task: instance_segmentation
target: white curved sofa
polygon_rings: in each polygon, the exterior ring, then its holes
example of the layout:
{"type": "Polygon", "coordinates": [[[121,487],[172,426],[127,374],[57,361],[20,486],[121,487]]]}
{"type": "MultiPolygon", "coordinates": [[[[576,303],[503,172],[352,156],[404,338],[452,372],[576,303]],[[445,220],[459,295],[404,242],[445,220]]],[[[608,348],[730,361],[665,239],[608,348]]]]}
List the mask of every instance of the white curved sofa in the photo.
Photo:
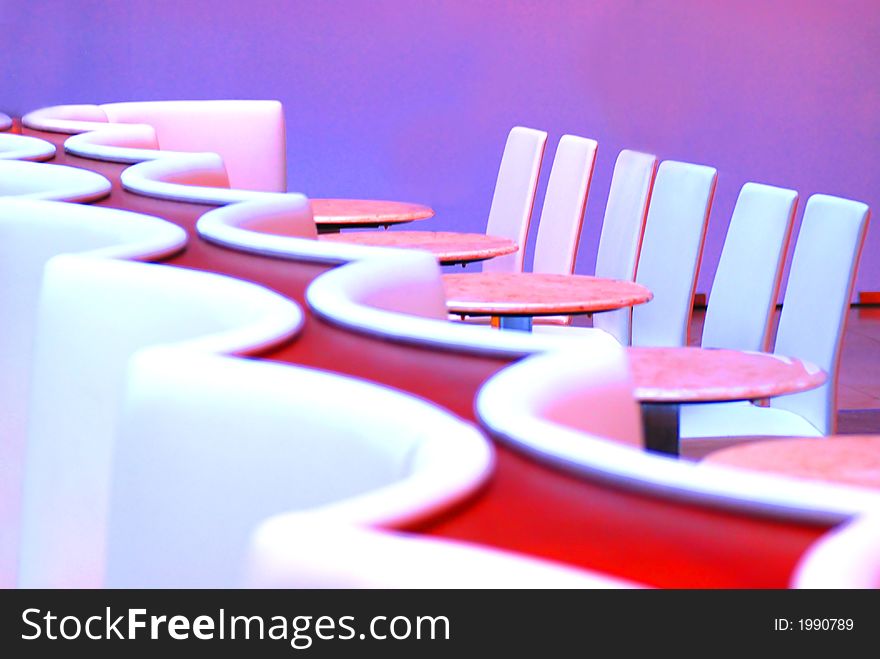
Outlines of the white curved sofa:
{"type": "Polygon", "coordinates": [[[517,332],[500,332],[484,327],[448,322],[440,268],[431,253],[414,250],[386,249],[315,240],[305,216],[305,208],[297,208],[295,202],[273,202],[263,199],[219,208],[204,214],[195,225],[199,236],[206,240],[229,248],[273,258],[342,265],[314,279],[307,291],[307,302],[313,311],[331,323],[387,340],[450,350],[500,356],[520,356],[568,346],[577,347],[584,343],[617,344],[608,334],[599,330],[571,336],[535,335],[517,332]],[[286,204],[288,208],[286,216],[279,219],[279,209],[286,204]]]}
{"type": "Polygon", "coordinates": [[[64,253],[87,253],[99,257],[138,260],[160,259],[182,249],[186,242],[186,233],[179,227],[157,218],[125,211],[48,201],[38,201],[7,198],[0,200],[0,316],[3,320],[0,336],[0,478],[0,574],[0,587],[14,585],[18,549],[21,488],[27,420],[28,397],[33,366],[33,344],[36,327],[38,302],[45,264],[54,256],[64,253]]]}
{"type": "Polygon", "coordinates": [[[662,498],[727,509],[746,514],[773,516],[822,524],[837,523],[880,506],[880,493],[864,488],[840,486],[751,473],[744,479],[742,471],[678,460],[642,451],[640,444],[641,426],[638,408],[633,400],[624,348],[604,346],[597,349],[586,345],[577,351],[561,351],[534,356],[504,368],[486,382],[477,395],[476,408],[478,416],[493,435],[536,459],[582,477],[662,498]]]}
{"type": "Polygon", "coordinates": [[[828,532],[813,544],[803,556],[796,567],[790,587],[805,589],[880,589],[880,516],[876,511],[857,518],[828,532]]]}
{"type": "Polygon", "coordinates": [[[303,319],[298,305],[260,286],[216,274],[172,267],[74,255],[54,256],[46,265],[37,313],[23,492],[20,585],[27,587],[81,587],[101,585],[105,567],[104,552],[112,457],[115,449],[118,421],[129,361],[143,347],[173,344],[194,352],[226,354],[254,354],[286,340],[298,331],[303,319]]]}
{"type": "Polygon", "coordinates": [[[38,138],[13,134],[0,134],[0,160],[13,160],[44,161],[53,158],[56,152],[55,146],[50,142],[38,138]]]}
{"type": "Polygon", "coordinates": [[[0,131],[4,131],[8,130],[12,127],[13,123],[12,118],[4,113],[0,112],[0,131]]]}
{"type": "Polygon", "coordinates": [[[492,446],[476,428],[431,403],[381,386],[330,373],[283,364],[218,357],[171,348],[156,348],[139,353],[132,361],[123,417],[115,453],[107,542],[107,587],[228,587],[240,585],[250,534],[268,516],[307,510],[334,523],[396,527],[430,517],[461,501],[482,485],[493,469],[492,446]]]}
{"type": "Polygon", "coordinates": [[[112,103],[99,105],[67,105],[44,108],[27,114],[21,119],[24,126],[36,130],[76,134],[96,131],[90,136],[72,138],[65,148],[76,155],[94,159],[127,162],[155,159],[174,152],[209,152],[219,154],[226,166],[232,186],[238,189],[284,193],[286,189],[286,141],[283,108],[280,102],[273,100],[198,100],[194,101],[155,101],[112,103]]]}
{"type": "Polygon", "coordinates": [[[0,198],[9,197],[75,202],[91,202],[107,196],[111,190],[111,182],[104,177],[91,171],[68,166],[13,160],[0,160],[0,198]]]}
{"type": "Polygon", "coordinates": [[[323,519],[320,514],[280,516],[263,522],[252,536],[243,584],[250,588],[383,588],[400,589],[499,588],[607,589],[640,587],[631,582],[533,557],[483,546],[437,538],[404,534],[392,531],[341,524],[323,519]]]}

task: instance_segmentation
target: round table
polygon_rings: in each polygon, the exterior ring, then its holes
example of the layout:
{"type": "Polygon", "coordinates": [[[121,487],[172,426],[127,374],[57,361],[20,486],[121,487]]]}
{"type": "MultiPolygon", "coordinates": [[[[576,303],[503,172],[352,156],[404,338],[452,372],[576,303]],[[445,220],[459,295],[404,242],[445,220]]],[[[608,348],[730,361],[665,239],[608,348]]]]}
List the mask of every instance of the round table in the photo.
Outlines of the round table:
{"type": "Polygon", "coordinates": [[[796,359],[768,353],[691,347],[631,347],[627,349],[635,385],[634,396],[641,403],[646,432],[645,443],[649,450],[678,456],[679,448],[679,409],[681,404],[756,400],[808,390],[823,385],[827,375],[815,365],[796,359]]]}
{"type": "Polygon", "coordinates": [[[475,233],[437,232],[420,231],[366,231],[323,235],[321,240],[379,247],[418,249],[432,252],[442,265],[461,264],[483,260],[516,252],[518,247],[515,241],[506,238],[475,233]]]}
{"type": "Polygon", "coordinates": [[[382,226],[386,228],[391,225],[431,218],[435,214],[433,209],[423,205],[405,202],[378,200],[344,199],[331,199],[311,198],[310,201],[315,222],[321,232],[338,232],[341,228],[362,227],[374,228],[382,226]]]}
{"type": "Polygon", "coordinates": [[[652,298],[652,293],[644,286],[631,282],[580,275],[566,275],[535,273],[507,273],[483,272],[443,275],[443,281],[446,292],[448,312],[465,316],[491,316],[499,318],[501,328],[531,331],[531,317],[540,316],[582,314],[617,309],[647,302],[652,298]]]}
{"type": "Polygon", "coordinates": [[[824,437],[796,438],[765,438],[720,450],[705,457],[701,463],[746,469],[790,477],[880,489],[880,435],[840,435],[824,437]]]}

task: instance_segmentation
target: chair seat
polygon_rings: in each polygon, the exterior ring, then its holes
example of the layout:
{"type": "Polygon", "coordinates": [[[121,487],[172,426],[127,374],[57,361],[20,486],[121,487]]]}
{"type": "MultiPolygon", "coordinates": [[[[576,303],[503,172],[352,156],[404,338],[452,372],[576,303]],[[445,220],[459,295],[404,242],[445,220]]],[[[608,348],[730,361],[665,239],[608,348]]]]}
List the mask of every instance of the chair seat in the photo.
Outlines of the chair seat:
{"type": "Polygon", "coordinates": [[[707,437],[752,436],[795,436],[799,437],[822,436],[821,432],[802,417],[787,410],[770,407],[761,407],[748,402],[735,402],[731,403],[716,403],[693,405],[682,405],[680,413],[680,436],[684,438],[707,437]]]}

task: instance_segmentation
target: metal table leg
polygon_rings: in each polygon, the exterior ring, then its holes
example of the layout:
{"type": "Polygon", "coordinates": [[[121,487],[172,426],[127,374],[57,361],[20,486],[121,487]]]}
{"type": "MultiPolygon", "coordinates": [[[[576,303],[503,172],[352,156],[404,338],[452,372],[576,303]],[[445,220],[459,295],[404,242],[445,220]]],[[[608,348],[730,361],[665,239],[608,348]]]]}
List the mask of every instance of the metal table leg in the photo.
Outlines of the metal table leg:
{"type": "Polygon", "coordinates": [[[528,332],[532,331],[532,316],[501,316],[499,320],[499,326],[501,330],[514,330],[528,332]]]}
{"type": "Polygon", "coordinates": [[[673,403],[646,403],[642,402],[641,407],[645,436],[645,448],[649,451],[677,457],[679,453],[679,440],[680,436],[679,421],[679,415],[680,405],[673,403]]]}

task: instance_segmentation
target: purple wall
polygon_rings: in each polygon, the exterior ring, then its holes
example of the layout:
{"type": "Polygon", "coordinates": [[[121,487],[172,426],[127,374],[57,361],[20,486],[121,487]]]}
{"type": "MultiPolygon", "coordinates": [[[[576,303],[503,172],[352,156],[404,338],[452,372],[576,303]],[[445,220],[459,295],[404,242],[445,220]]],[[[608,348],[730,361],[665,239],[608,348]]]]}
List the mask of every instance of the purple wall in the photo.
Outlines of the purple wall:
{"type": "MultiPolygon", "coordinates": [[[[875,0],[836,2],[804,0],[739,2],[606,0],[411,1],[309,0],[76,0],[3,2],[0,109],[12,114],[59,103],[186,98],[278,98],[285,104],[288,124],[290,188],[312,195],[388,198],[425,202],[437,208],[436,228],[483,231],[503,142],[509,128],[518,123],[551,132],[542,183],[546,181],[558,137],[567,132],[594,137],[600,146],[577,271],[591,272],[613,162],[620,148],[635,148],[719,168],[719,180],[699,290],[708,291],[736,194],[743,183],[752,180],[798,189],[803,198],[820,191],[861,200],[878,208],[880,176],[880,4],[875,0]]],[[[880,228],[870,229],[857,289],[880,291],[880,228]]]]}

